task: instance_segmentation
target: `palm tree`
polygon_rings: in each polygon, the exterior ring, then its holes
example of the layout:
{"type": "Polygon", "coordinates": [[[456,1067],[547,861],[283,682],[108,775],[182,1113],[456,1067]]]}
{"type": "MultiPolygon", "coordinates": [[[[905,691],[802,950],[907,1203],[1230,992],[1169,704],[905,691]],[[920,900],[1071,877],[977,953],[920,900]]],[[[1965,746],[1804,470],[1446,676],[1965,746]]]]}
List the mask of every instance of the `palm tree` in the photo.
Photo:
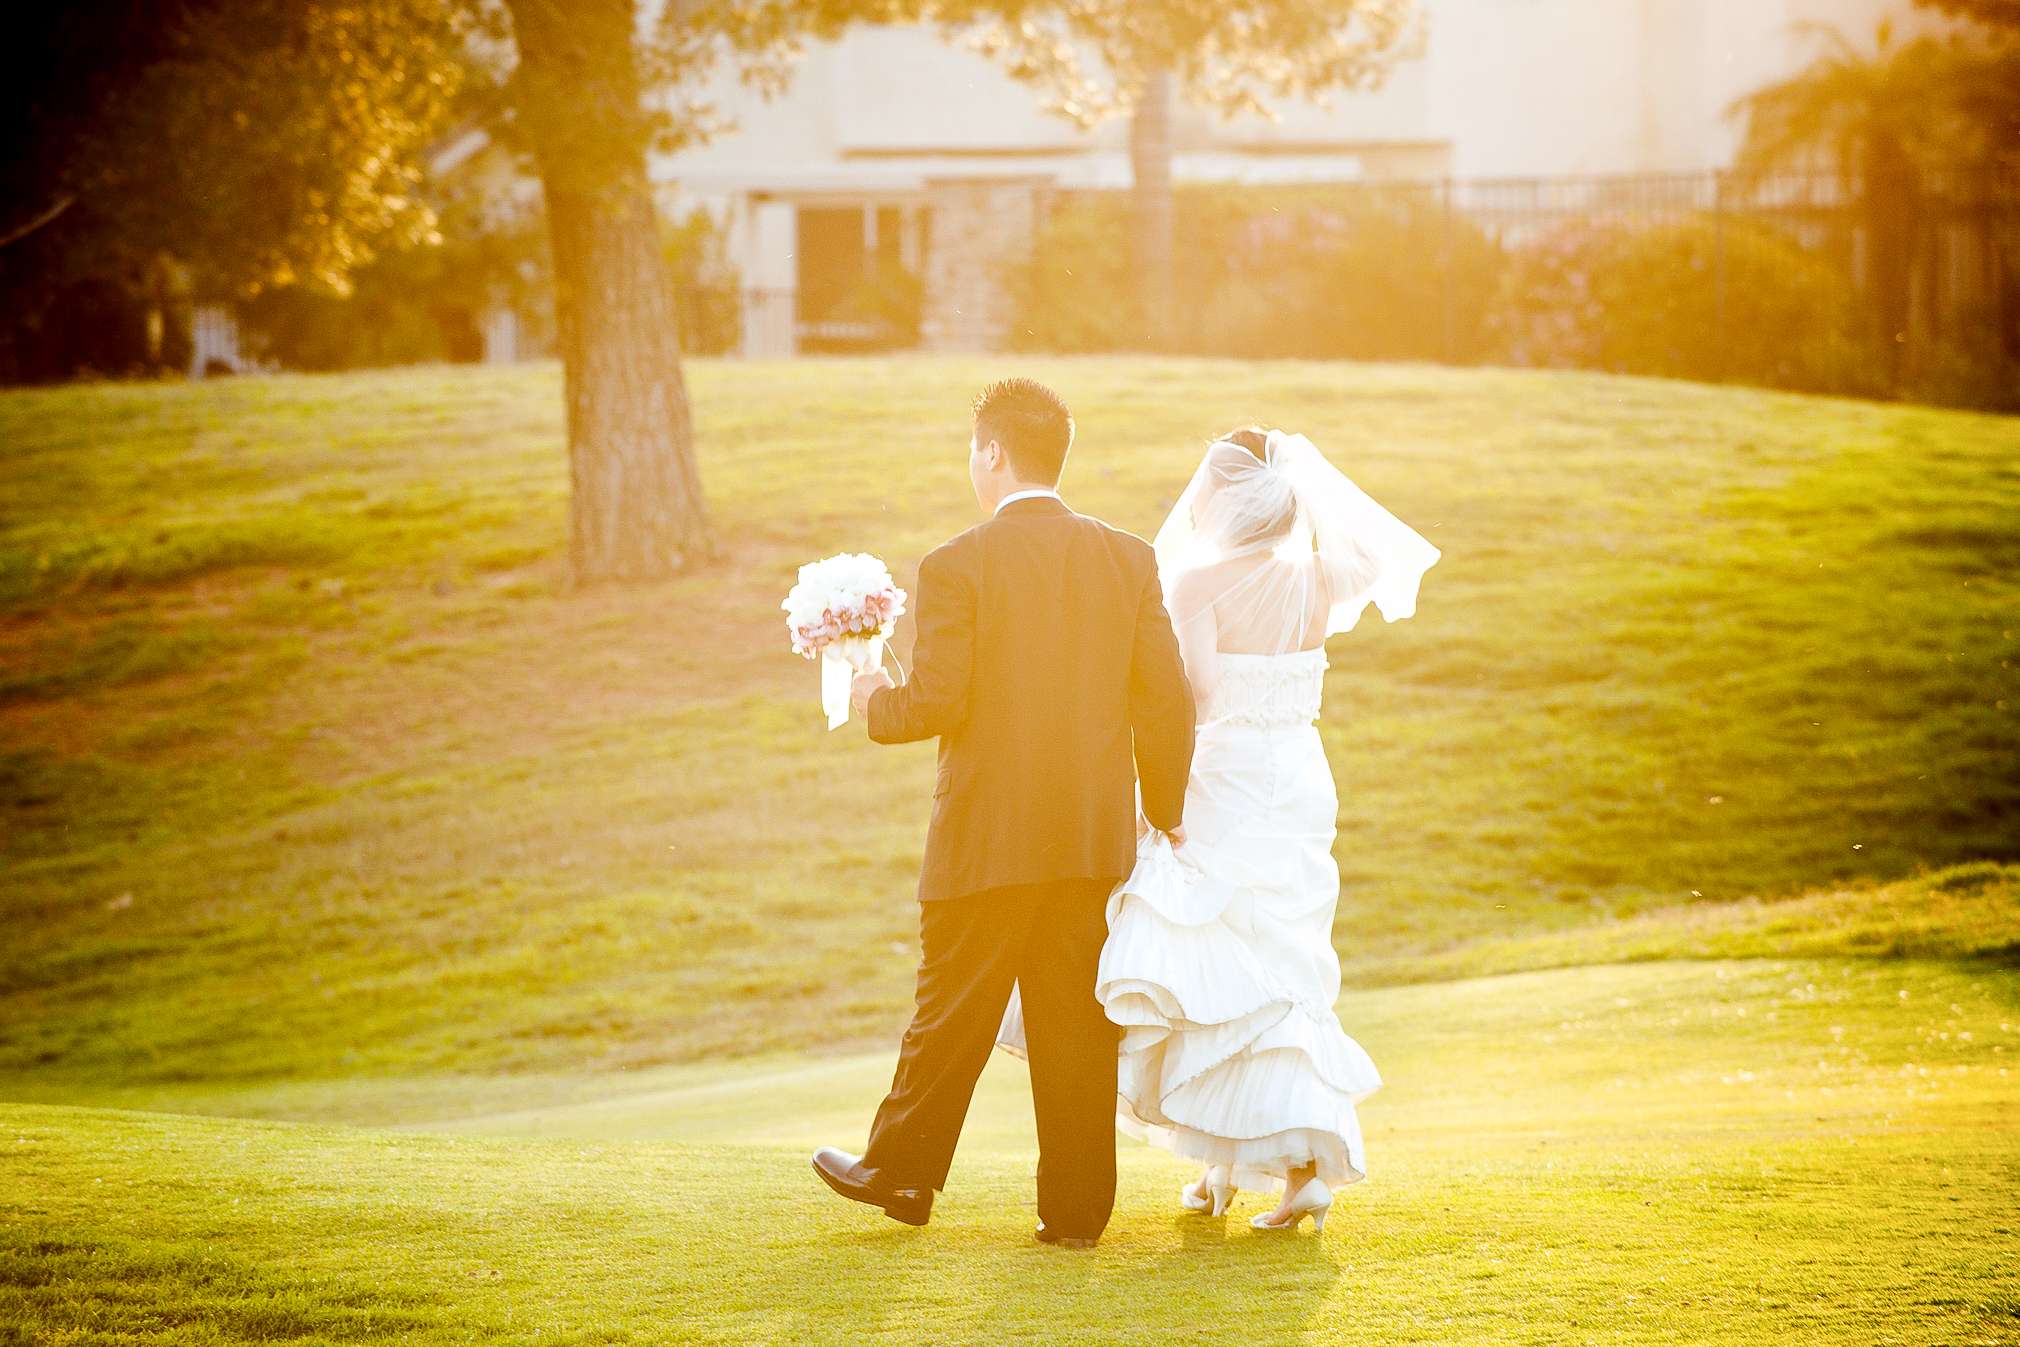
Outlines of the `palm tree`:
{"type": "Polygon", "coordinates": [[[1823,39],[1827,51],[1801,73],[1744,96],[1729,111],[1746,118],[1747,129],[1736,167],[1745,175],[1781,168],[1820,169],[1836,174],[1842,199],[1855,204],[1866,246],[1866,280],[1891,373],[1896,379],[1909,312],[1912,271],[1924,223],[1924,191],[1932,175],[1959,169],[1989,169],[2013,162],[2015,117],[2020,117],[2020,49],[2008,42],[1956,35],[1897,43],[1891,23],[1880,24],[1872,53],[1862,51],[1839,31],[1820,25],[1803,26],[1823,39]]]}
{"type": "Polygon", "coordinates": [[[1917,5],[1940,10],[1994,27],[2004,27],[2020,31],[2020,0],[1916,0],[1917,5]]]}

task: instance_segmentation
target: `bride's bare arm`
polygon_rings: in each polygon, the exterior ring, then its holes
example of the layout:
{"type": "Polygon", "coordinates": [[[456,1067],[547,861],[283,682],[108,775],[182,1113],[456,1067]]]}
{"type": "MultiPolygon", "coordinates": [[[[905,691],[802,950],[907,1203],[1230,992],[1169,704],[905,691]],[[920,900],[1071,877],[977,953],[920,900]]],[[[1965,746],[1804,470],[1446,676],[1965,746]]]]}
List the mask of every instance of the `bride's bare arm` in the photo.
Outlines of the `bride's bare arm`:
{"type": "Polygon", "coordinates": [[[1170,833],[1180,825],[1193,746],[1194,722],[1192,695],[1154,565],[1146,569],[1143,588],[1139,598],[1129,691],[1129,719],[1137,770],[1139,807],[1149,824],[1170,833]]]}

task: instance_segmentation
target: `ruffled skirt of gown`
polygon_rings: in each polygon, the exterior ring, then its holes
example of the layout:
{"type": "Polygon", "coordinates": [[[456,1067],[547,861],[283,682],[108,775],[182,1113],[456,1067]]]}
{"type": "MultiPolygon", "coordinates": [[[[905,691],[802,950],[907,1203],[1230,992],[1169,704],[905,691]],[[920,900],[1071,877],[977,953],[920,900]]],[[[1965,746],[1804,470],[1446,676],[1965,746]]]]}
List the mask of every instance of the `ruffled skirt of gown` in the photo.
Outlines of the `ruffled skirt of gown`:
{"type": "MultiPolygon", "coordinates": [[[[1366,1051],[1344,1032],[1332,1008],[1340,986],[1339,961],[1330,941],[1339,879],[1332,853],[1338,798],[1316,727],[1222,723],[1201,731],[1186,800],[1187,845],[1178,852],[1155,833],[1140,847],[1134,872],[1111,896],[1096,991],[1110,1019],[1122,1028],[1117,1123],[1126,1132],[1203,1163],[1231,1167],[1236,1185],[1252,1190],[1283,1182],[1289,1170],[1313,1163],[1329,1188],[1356,1182],[1367,1174],[1356,1104],[1379,1088],[1382,1079],[1366,1051]]],[[[1021,1007],[1013,1000],[999,1040],[1012,1051],[1022,1051],[1021,1007]]]]}

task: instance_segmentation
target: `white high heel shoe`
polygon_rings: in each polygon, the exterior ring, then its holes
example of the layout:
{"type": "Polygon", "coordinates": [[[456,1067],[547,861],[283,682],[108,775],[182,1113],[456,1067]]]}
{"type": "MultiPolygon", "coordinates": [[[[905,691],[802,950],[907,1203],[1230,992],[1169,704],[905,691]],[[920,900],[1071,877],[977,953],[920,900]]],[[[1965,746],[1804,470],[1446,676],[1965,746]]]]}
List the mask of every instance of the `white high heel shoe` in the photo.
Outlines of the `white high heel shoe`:
{"type": "Polygon", "coordinates": [[[1315,1232],[1322,1232],[1326,1216],[1332,1203],[1331,1190],[1319,1179],[1315,1177],[1306,1182],[1290,1200],[1287,1218],[1278,1223],[1269,1219],[1274,1213],[1261,1213],[1252,1218],[1251,1225],[1260,1230],[1285,1231],[1294,1230],[1304,1216],[1312,1215],[1315,1232]]]}
{"type": "Polygon", "coordinates": [[[1229,1172],[1227,1166],[1212,1166],[1201,1179],[1207,1189],[1206,1195],[1196,1192],[1196,1184],[1187,1184],[1181,1188],[1181,1202],[1187,1210],[1207,1213],[1217,1217],[1226,1213],[1236,1189],[1229,1180],[1229,1172]]]}

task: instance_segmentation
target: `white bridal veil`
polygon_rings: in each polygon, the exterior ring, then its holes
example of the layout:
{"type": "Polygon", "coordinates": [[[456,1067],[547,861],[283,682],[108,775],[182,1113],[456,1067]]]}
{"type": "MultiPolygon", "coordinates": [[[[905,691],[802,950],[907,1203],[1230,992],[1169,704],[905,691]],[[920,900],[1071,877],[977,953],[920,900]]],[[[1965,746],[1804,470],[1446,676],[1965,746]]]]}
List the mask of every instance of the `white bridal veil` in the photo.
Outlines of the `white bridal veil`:
{"type": "Polygon", "coordinates": [[[1213,652],[1277,655],[1314,646],[1330,635],[1351,630],[1371,602],[1388,622],[1412,616],[1422,575],[1440,558],[1440,550],[1370,497],[1324,458],[1306,436],[1271,430],[1262,456],[1228,439],[1213,443],[1153,542],[1171,614],[1196,683],[1195,659],[1213,652]]]}

